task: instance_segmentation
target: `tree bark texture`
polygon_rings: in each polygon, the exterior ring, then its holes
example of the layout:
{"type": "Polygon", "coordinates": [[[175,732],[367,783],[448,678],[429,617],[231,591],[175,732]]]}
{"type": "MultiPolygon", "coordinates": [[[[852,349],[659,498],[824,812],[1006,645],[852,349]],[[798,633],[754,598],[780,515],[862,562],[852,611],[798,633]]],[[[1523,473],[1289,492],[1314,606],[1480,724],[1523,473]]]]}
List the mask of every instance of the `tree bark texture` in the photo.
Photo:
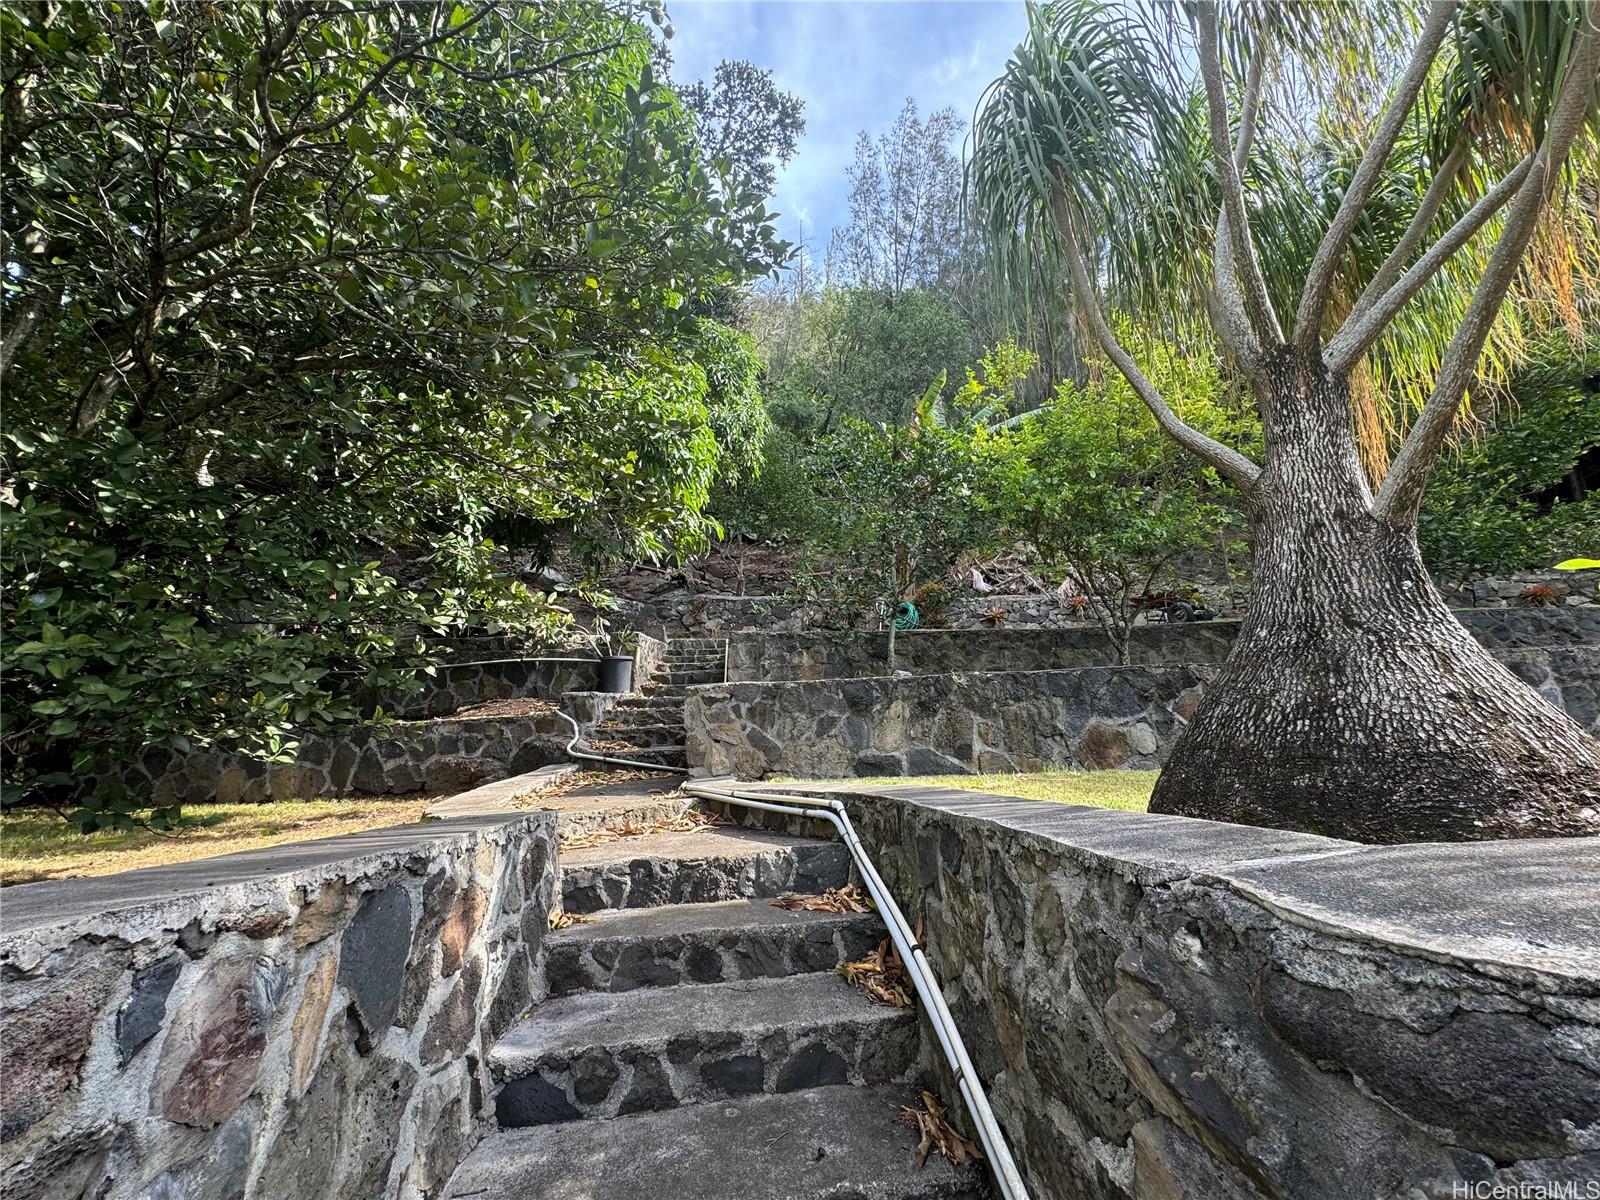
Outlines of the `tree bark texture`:
{"type": "Polygon", "coordinates": [[[1257,389],[1268,431],[1266,463],[1247,500],[1256,554],[1248,614],[1228,658],[1158,780],[1149,811],[1298,830],[1364,842],[1445,841],[1600,834],[1600,744],[1496,661],[1453,617],[1421,562],[1413,523],[1391,524],[1375,516],[1350,426],[1347,385],[1283,348],[1262,373],[1257,389]]]}

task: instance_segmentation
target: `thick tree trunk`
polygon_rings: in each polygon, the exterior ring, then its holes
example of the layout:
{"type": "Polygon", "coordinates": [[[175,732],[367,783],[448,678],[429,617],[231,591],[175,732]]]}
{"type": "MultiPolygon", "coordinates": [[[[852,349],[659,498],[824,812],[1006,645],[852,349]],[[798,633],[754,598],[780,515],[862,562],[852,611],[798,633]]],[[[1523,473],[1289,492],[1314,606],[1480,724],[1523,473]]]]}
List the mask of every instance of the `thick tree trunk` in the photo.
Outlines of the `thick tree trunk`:
{"type": "Polygon", "coordinates": [[[1346,390],[1337,382],[1295,371],[1286,353],[1264,402],[1269,452],[1249,507],[1255,550],[1249,609],[1240,636],[1158,780],[1150,811],[1308,831],[1367,843],[1600,834],[1600,744],[1498,663],[1454,619],[1423,567],[1412,526],[1397,528],[1374,517],[1350,429],[1346,390]]]}

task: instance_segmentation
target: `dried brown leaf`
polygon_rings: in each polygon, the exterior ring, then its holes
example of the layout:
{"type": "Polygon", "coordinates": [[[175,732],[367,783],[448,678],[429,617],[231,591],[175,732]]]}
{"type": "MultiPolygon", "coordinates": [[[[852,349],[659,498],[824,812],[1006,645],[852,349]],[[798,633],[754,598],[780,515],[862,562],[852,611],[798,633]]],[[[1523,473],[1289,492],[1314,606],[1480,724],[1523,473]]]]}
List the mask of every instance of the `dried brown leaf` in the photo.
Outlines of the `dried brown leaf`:
{"type": "Polygon", "coordinates": [[[567,912],[557,906],[550,911],[548,918],[548,926],[551,931],[564,929],[576,924],[589,922],[594,918],[582,914],[567,912]]]}
{"type": "Polygon", "coordinates": [[[842,888],[831,888],[820,894],[788,893],[772,901],[773,906],[791,910],[823,911],[837,913],[865,913],[871,910],[870,902],[856,885],[848,885],[842,888]]]}
{"type": "Polygon", "coordinates": [[[851,984],[859,988],[871,999],[882,1004],[899,1008],[911,1008],[914,1003],[910,979],[903,962],[889,940],[884,938],[876,949],[861,959],[843,964],[836,971],[851,984]]]}
{"type": "Polygon", "coordinates": [[[959,1133],[945,1118],[945,1111],[933,1093],[924,1090],[921,1094],[923,1108],[902,1107],[902,1118],[918,1132],[920,1140],[916,1150],[917,1166],[923,1167],[930,1152],[936,1148],[946,1160],[957,1167],[969,1161],[981,1161],[985,1157],[976,1144],[959,1133]]]}

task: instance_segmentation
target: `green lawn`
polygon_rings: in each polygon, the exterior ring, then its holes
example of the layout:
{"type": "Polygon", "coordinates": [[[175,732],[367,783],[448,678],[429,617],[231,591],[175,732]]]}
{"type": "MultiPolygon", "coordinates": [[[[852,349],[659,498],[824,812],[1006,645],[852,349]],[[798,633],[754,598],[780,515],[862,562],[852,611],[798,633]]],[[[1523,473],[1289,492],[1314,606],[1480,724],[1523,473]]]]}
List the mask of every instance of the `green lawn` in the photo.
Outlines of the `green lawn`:
{"type": "Polygon", "coordinates": [[[129,831],[103,831],[85,836],[48,809],[15,809],[0,816],[0,881],[7,885],[75,876],[101,875],[142,867],[161,865],[417,821],[435,796],[400,799],[302,800],[261,804],[210,804],[186,806],[183,815],[196,823],[171,834],[142,828],[129,831]]]}
{"type": "MultiPolygon", "coordinates": [[[[924,776],[863,780],[875,786],[900,786],[947,787],[1038,800],[1134,811],[1146,810],[1158,772],[1130,770],[1084,771],[1059,769],[1036,773],[924,776]]],[[[837,787],[838,780],[825,781],[837,787]]]]}

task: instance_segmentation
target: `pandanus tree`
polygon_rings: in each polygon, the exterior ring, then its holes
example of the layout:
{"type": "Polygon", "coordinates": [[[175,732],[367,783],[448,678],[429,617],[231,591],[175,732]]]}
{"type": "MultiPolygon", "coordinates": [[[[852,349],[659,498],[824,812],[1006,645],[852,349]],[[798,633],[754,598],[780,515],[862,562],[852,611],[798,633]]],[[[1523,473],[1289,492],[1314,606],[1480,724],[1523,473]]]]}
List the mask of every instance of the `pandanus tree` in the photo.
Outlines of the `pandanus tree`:
{"type": "Polygon", "coordinates": [[[1497,662],[1450,614],[1417,552],[1416,523],[1425,485],[1478,385],[1512,360],[1526,322],[1594,319],[1598,9],[1592,4],[1271,5],[1128,6],[1073,0],[1030,11],[1030,33],[981,104],[972,139],[967,201],[1011,280],[1046,278],[1041,263],[1061,265],[1083,328],[1172,439],[1239,490],[1255,547],[1251,604],[1236,643],[1160,777],[1150,810],[1383,842],[1600,834],[1600,745],[1497,662]],[[1266,444],[1259,462],[1188,425],[1140,368],[1137,342],[1119,340],[1112,321],[1120,310],[1160,337],[1221,357],[1262,418],[1266,444]]]}

